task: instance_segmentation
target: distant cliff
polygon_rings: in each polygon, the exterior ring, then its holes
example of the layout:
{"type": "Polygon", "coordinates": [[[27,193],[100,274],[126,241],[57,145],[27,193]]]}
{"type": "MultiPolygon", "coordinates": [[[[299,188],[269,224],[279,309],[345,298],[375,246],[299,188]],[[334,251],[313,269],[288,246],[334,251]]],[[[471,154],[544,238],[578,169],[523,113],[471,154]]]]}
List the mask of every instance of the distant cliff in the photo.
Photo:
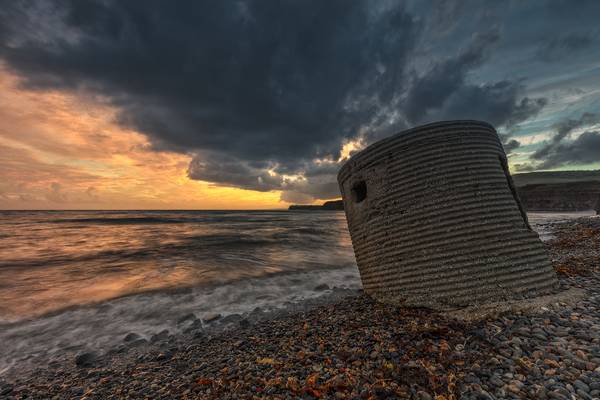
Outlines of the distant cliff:
{"type": "Polygon", "coordinates": [[[344,208],[342,200],[336,200],[332,201],[328,201],[320,205],[291,205],[288,210],[322,210],[327,211],[344,210],[344,208]]]}
{"type": "Polygon", "coordinates": [[[574,182],[543,184],[531,184],[516,188],[518,192],[525,209],[529,211],[579,211],[596,210],[600,209],[600,182],[593,181],[591,182],[574,182]]]}
{"type": "Polygon", "coordinates": [[[525,209],[531,211],[577,211],[598,210],[600,206],[600,171],[595,169],[590,171],[555,171],[514,174],[513,179],[522,202],[525,209]]]}
{"type": "Polygon", "coordinates": [[[576,182],[600,182],[600,170],[586,170],[584,171],[555,171],[535,172],[511,174],[514,182],[517,187],[536,184],[552,184],[576,182]]]}

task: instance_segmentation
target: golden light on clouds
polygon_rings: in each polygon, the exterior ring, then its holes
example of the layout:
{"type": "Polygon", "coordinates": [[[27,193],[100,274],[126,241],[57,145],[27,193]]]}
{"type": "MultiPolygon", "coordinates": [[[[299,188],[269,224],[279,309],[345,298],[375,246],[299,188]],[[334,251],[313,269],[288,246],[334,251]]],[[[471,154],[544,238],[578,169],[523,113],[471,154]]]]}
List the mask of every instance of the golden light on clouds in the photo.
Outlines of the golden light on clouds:
{"type": "Polygon", "coordinates": [[[362,150],[365,146],[363,138],[359,137],[360,138],[350,141],[343,144],[338,162],[340,162],[347,159],[356,152],[362,150]]]}
{"type": "Polygon", "coordinates": [[[206,182],[191,180],[186,176],[191,155],[153,150],[145,136],[137,132],[120,127],[114,122],[116,111],[100,98],[93,98],[85,95],[53,91],[30,90],[19,87],[19,80],[5,69],[0,68],[0,209],[262,209],[287,207],[286,203],[280,201],[281,192],[258,192],[219,186],[206,182]]]}

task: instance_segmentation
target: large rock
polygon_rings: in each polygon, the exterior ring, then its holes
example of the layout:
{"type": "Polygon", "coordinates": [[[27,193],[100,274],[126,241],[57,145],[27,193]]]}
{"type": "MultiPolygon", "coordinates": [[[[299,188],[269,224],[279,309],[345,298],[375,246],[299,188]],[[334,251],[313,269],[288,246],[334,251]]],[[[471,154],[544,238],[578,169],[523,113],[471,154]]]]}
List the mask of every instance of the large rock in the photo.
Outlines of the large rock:
{"type": "Polygon", "coordinates": [[[88,352],[77,355],[75,359],[75,363],[78,367],[85,368],[93,367],[95,364],[98,358],[96,353],[92,352],[88,352]]]}

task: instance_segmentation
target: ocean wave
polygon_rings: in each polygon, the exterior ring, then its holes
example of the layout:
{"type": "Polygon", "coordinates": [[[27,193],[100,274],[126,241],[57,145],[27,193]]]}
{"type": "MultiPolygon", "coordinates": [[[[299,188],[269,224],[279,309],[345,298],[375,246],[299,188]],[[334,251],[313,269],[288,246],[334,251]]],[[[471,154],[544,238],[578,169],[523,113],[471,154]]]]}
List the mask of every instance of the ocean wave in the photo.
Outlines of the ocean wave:
{"type": "Polygon", "coordinates": [[[33,365],[42,365],[56,359],[71,358],[78,352],[83,351],[107,352],[119,345],[127,334],[133,332],[147,339],[167,329],[170,333],[181,333],[184,327],[178,322],[190,315],[201,320],[209,315],[220,314],[224,317],[234,314],[247,315],[258,309],[266,312],[296,307],[308,300],[318,298],[331,292],[333,288],[358,290],[361,286],[356,265],[340,268],[329,268],[290,273],[275,273],[256,278],[241,279],[225,283],[165,290],[159,290],[129,295],[95,304],[80,305],[54,311],[43,316],[17,321],[0,321],[0,339],[5,349],[0,355],[0,374],[14,372],[15,368],[28,368],[33,365]]]}

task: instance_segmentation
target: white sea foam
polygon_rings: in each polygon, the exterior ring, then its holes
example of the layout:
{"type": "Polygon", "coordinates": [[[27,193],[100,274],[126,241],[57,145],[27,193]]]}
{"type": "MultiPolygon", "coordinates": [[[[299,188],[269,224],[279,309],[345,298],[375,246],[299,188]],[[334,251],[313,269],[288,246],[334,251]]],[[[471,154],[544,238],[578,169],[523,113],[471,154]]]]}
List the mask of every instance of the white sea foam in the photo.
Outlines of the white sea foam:
{"type": "Polygon", "coordinates": [[[348,267],[289,274],[276,274],[268,277],[245,279],[220,285],[132,295],[92,305],[74,307],[55,314],[7,325],[0,326],[0,341],[4,350],[0,353],[0,375],[16,365],[24,369],[29,365],[38,365],[66,355],[90,350],[102,352],[115,348],[128,333],[134,332],[147,339],[166,329],[171,333],[180,333],[184,327],[177,322],[191,314],[201,320],[216,313],[224,317],[233,314],[248,315],[258,307],[265,312],[298,306],[307,300],[325,297],[334,290],[345,289],[358,290],[361,286],[357,267],[348,267]]]}

